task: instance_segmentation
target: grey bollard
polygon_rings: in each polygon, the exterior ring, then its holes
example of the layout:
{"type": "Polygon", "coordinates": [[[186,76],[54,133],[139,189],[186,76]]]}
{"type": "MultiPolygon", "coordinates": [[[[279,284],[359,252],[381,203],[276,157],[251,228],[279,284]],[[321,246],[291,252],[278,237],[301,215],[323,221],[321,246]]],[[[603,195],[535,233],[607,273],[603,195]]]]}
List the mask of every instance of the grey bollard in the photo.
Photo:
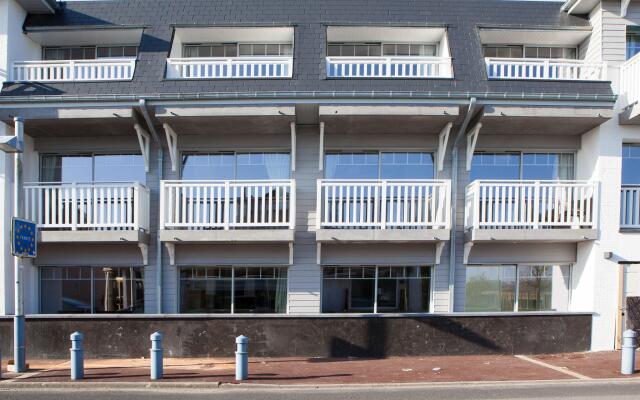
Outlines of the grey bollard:
{"type": "Polygon", "coordinates": [[[627,330],[623,332],[622,348],[621,371],[622,375],[632,375],[635,371],[635,355],[637,347],[637,333],[633,330],[627,330]]]}
{"type": "Polygon", "coordinates": [[[70,353],[71,359],[71,370],[70,372],[72,380],[80,380],[84,378],[84,372],[83,349],[83,334],[77,331],[70,335],[71,345],[70,353]]]}
{"type": "Polygon", "coordinates": [[[249,339],[246,336],[242,335],[236,338],[237,349],[235,355],[236,353],[236,381],[244,380],[248,380],[248,351],[247,353],[249,339]]]}
{"type": "Polygon", "coordinates": [[[150,350],[151,356],[151,380],[158,380],[162,379],[163,375],[163,354],[162,343],[163,335],[159,332],[154,332],[150,337],[151,343],[152,345],[150,350]]]}

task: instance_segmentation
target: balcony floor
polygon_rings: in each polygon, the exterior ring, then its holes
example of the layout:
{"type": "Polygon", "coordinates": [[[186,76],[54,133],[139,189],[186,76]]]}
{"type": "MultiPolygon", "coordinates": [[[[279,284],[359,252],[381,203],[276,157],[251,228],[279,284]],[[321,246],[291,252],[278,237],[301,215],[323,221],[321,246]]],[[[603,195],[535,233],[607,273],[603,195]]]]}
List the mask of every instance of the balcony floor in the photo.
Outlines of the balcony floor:
{"type": "Polygon", "coordinates": [[[160,239],[162,242],[179,243],[205,243],[209,242],[216,243],[286,243],[293,242],[295,231],[291,229],[257,229],[205,230],[166,229],[160,231],[160,239]]]}
{"type": "Polygon", "coordinates": [[[554,242],[575,243],[597,239],[597,230],[593,229],[502,229],[498,228],[494,229],[491,228],[487,229],[469,229],[465,234],[465,242],[554,242]]]}
{"type": "Polygon", "coordinates": [[[136,230],[47,230],[40,230],[38,241],[42,243],[131,243],[149,243],[149,234],[145,232],[136,230]]]}
{"type": "Polygon", "coordinates": [[[450,234],[450,229],[350,229],[321,229],[316,232],[316,241],[322,243],[350,242],[355,243],[391,243],[434,242],[445,241],[449,240],[450,234]]]}

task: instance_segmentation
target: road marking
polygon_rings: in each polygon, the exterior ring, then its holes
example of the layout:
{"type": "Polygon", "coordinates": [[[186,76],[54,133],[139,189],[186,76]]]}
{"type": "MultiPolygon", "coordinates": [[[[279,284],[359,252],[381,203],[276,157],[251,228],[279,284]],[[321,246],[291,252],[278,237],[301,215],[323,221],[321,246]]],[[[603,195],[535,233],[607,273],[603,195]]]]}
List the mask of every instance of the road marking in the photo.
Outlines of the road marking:
{"type": "Polygon", "coordinates": [[[565,367],[559,367],[536,359],[528,357],[524,355],[515,355],[516,358],[550,369],[573,377],[582,380],[592,380],[593,378],[580,374],[569,369],[565,367]]]}
{"type": "Polygon", "coordinates": [[[59,364],[55,364],[53,368],[46,368],[28,373],[22,373],[10,379],[6,380],[2,380],[0,381],[0,385],[7,383],[15,383],[15,382],[23,379],[27,379],[35,376],[44,372],[50,371],[56,368],[57,367],[62,366],[68,363],[70,363],[70,361],[66,361],[59,364]]]}

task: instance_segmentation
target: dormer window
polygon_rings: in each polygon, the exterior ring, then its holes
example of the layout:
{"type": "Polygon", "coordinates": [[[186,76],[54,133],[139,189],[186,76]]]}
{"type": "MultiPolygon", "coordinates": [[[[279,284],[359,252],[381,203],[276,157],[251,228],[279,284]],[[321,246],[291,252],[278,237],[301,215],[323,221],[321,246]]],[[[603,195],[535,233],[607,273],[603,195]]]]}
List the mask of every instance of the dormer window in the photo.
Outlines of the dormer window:
{"type": "Polygon", "coordinates": [[[44,47],[42,54],[43,60],[89,60],[103,58],[133,58],[137,57],[138,51],[138,46],[133,45],[129,46],[81,46],[49,47],[44,47]]]}
{"type": "Polygon", "coordinates": [[[221,57],[256,56],[292,56],[292,48],[291,44],[275,43],[211,43],[209,44],[185,44],[183,50],[183,54],[185,58],[198,58],[221,57]]]}
{"type": "Polygon", "coordinates": [[[176,29],[169,58],[167,60],[167,70],[166,75],[168,79],[258,79],[291,78],[293,70],[293,49],[294,27],[182,27],[176,29]]]}
{"type": "Polygon", "coordinates": [[[567,47],[559,46],[555,47],[549,46],[530,46],[508,45],[485,45],[483,48],[484,57],[499,58],[527,58],[550,59],[577,59],[577,47],[567,47]]]}

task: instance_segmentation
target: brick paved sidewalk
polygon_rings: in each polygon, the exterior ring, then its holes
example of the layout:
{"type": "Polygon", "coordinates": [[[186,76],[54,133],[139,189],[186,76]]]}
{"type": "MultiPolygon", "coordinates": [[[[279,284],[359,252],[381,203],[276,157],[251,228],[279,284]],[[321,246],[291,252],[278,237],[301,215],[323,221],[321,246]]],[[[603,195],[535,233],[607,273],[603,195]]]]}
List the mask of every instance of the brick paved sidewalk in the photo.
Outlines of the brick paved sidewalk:
{"type": "MultiPolygon", "coordinates": [[[[513,381],[619,378],[620,352],[601,352],[521,357],[507,356],[451,356],[429,357],[397,357],[382,359],[326,359],[304,358],[250,358],[250,383],[273,384],[359,384],[482,381],[513,381]]],[[[177,382],[234,383],[234,359],[165,359],[165,382],[177,382]]],[[[85,360],[85,382],[149,382],[149,359],[85,360]]],[[[69,360],[29,360],[31,371],[21,376],[5,372],[7,366],[3,364],[3,379],[0,383],[9,382],[69,382],[69,360]]],[[[637,366],[640,371],[640,359],[637,366]]]]}

